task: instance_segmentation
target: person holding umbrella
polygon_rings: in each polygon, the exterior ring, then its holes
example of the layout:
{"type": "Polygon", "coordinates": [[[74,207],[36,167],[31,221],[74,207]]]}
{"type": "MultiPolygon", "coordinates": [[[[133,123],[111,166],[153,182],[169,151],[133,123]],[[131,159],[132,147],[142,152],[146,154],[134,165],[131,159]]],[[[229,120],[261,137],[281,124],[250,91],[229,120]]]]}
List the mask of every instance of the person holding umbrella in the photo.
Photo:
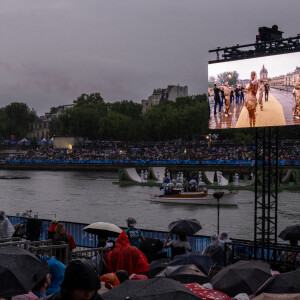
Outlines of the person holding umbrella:
{"type": "Polygon", "coordinates": [[[163,246],[163,248],[167,248],[172,247],[172,258],[176,255],[181,254],[185,254],[191,251],[192,251],[192,249],[185,235],[181,234],[180,234],[178,239],[174,240],[172,240],[169,242],[171,232],[170,234],[169,232],[166,240],[163,246]]]}
{"type": "MultiPolygon", "coordinates": [[[[295,225],[286,227],[278,236],[284,240],[289,240],[290,242],[290,246],[295,248],[298,247],[298,240],[300,240],[300,225],[298,224],[295,225]]],[[[283,256],[283,260],[299,262],[300,260],[300,256],[299,252],[294,252],[288,251],[290,252],[286,252],[283,256]]]]}
{"type": "Polygon", "coordinates": [[[170,223],[168,227],[170,233],[168,234],[167,239],[164,244],[163,247],[165,248],[172,247],[172,258],[176,255],[181,254],[185,254],[188,252],[192,251],[192,249],[188,241],[187,240],[186,235],[192,235],[199,231],[202,228],[198,220],[192,219],[185,219],[176,221],[170,223]],[[169,242],[170,234],[171,233],[179,235],[179,239],[175,240],[173,240],[169,242]]]}

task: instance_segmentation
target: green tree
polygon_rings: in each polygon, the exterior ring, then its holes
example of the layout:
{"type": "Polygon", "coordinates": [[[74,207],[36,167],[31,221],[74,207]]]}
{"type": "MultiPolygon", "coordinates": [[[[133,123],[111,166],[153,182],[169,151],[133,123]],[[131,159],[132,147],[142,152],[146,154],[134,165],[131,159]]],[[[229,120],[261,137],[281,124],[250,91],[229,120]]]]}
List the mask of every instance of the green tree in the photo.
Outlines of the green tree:
{"type": "Polygon", "coordinates": [[[127,116],[133,120],[141,119],[142,115],[142,105],[131,100],[130,101],[126,100],[124,100],[120,101],[111,103],[107,103],[107,105],[108,109],[116,113],[118,113],[127,116]]]}
{"type": "Polygon", "coordinates": [[[214,76],[210,76],[208,79],[208,86],[209,88],[213,88],[214,86],[215,81],[216,83],[216,78],[214,76]]]}
{"type": "Polygon", "coordinates": [[[105,105],[104,101],[100,94],[101,93],[93,93],[89,95],[85,94],[83,94],[80,96],[75,100],[72,102],[76,105],[75,106],[81,107],[83,106],[98,105],[105,105]]]}
{"type": "Polygon", "coordinates": [[[237,83],[239,79],[239,73],[236,71],[228,71],[218,74],[217,78],[217,82],[218,80],[219,84],[224,85],[226,81],[227,83],[228,81],[229,86],[235,86],[237,83]]]}
{"type": "Polygon", "coordinates": [[[29,132],[34,121],[37,117],[36,112],[28,107],[26,103],[14,102],[1,109],[0,114],[0,125],[1,135],[6,138],[10,138],[12,134],[18,139],[26,137],[29,132]]]}

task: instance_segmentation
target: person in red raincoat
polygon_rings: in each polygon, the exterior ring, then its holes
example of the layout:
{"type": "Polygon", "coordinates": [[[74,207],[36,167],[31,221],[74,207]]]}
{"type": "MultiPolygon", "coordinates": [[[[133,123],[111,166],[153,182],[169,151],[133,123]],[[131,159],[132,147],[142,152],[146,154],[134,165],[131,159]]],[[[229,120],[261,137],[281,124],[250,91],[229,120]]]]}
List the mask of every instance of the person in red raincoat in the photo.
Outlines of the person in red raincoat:
{"type": "Polygon", "coordinates": [[[108,253],[107,260],[107,268],[109,272],[116,272],[119,270],[126,270],[130,276],[132,274],[137,274],[149,271],[149,265],[146,257],[140,250],[135,247],[130,245],[129,239],[123,230],[116,241],[115,247],[112,251],[108,253]]]}

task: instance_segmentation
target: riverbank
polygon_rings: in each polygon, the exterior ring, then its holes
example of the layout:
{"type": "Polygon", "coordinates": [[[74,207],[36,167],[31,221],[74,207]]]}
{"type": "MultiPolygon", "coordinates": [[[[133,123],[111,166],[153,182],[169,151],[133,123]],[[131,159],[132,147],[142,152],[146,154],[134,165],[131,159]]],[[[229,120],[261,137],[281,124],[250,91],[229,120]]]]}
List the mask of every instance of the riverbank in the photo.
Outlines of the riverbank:
{"type": "MultiPolygon", "coordinates": [[[[179,171],[183,172],[202,171],[211,171],[212,169],[216,171],[227,172],[247,173],[253,171],[254,171],[254,165],[236,164],[200,164],[164,164],[156,163],[158,164],[136,163],[125,164],[123,163],[100,163],[96,164],[90,163],[32,163],[8,163],[4,162],[0,164],[0,170],[36,170],[59,171],[97,171],[118,172],[119,168],[126,168],[128,167],[135,168],[138,170],[142,170],[149,167],[165,167],[171,172],[175,172],[179,171]]],[[[300,170],[300,165],[282,165],[278,168],[283,174],[287,172],[291,168],[300,170]]]]}

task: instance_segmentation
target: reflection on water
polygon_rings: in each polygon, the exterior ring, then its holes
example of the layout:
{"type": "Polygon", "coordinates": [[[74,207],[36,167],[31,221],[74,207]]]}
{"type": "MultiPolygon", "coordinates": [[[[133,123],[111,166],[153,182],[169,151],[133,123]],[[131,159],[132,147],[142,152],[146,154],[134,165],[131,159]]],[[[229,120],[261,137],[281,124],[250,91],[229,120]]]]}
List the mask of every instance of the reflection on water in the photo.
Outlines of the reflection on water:
{"type": "MultiPolygon", "coordinates": [[[[41,218],[52,218],[55,213],[58,219],[86,223],[98,221],[105,221],[114,223],[120,226],[125,226],[125,219],[129,216],[135,217],[138,222],[138,227],[147,229],[160,230],[167,230],[167,226],[170,222],[179,218],[195,218],[199,220],[204,228],[199,232],[206,235],[214,233],[217,227],[217,208],[209,206],[156,203],[149,201],[151,194],[159,193],[159,189],[155,187],[142,187],[138,186],[122,187],[111,183],[117,180],[117,173],[101,172],[62,172],[40,171],[1,171],[0,175],[20,175],[32,177],[30,179],[20,180],[0,180],[1,196],[1,205],[0,210],[5,210],[7,214],[14,215],[18,212],[23,212],[30,209],[34,212],[38,212],[41,218]]],[[[229,232],[231,236],[238,238],[253,238],[254,209],[254,193],[249,191],[239,191],[236,195],[238,202],[238,207],[221,207],[220,218],[220,230],[229,232]]],[[[299,206],[299,193],[286,191],[279,194],[279,200],[278,231],[287,226],[299,222],[300,211],[299,206]]]]}

